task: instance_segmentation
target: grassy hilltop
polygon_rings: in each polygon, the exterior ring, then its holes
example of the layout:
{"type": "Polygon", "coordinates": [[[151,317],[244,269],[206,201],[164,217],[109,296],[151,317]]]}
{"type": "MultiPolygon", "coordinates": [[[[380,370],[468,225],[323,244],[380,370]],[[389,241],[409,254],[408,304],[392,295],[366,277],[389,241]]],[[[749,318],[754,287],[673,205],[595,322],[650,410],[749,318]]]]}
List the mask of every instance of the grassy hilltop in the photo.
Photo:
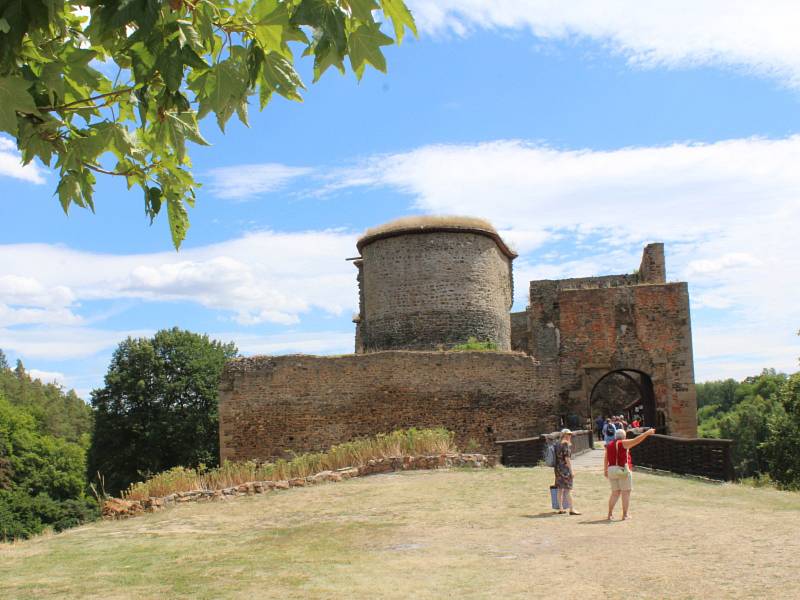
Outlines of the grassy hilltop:
{"type": "Polygon", "coordinates": [[[643,473],[637,473],[632,508],[633,521],[604,523],[607,484],[600,473],[582,472],[577,474],[576,501],[583,516],[554,516],[547,506],[546,489],[553,477],[550,469],[500,469],[472,471],[405,472],[237,499],[224,504],[193,504],[126,521],[95,523],[52,536],[0,546],[0,598],[161,598],[166,597],[219,598],[500,598],[504,597],[751,598],[800,596],[795,560],[800,553],[800,494],[726,484],[715,484],[643,473]]]}

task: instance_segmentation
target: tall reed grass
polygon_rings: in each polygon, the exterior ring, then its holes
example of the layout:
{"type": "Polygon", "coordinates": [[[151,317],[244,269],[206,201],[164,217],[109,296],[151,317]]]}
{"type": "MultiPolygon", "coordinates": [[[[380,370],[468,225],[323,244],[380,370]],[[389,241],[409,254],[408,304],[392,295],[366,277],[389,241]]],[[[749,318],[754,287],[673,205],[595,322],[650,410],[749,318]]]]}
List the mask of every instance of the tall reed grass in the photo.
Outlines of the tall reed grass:
{"type": "Polygon", "coordinates": [[[334,446],[324,453],[308,453],[296,456],[290,460],[281,459],[273,463],[260,464],[252,461],[242,462],[226,462],[218,468],[208,469],[202,466],[196,469],[181,467],[176,467],[156,475],[146,481],[133,484],[121,495],[128,500],[142,500],[151,497],[162,497],[173,493],[201,490],[218,490],[254,481],[277,481],[307,476],[326,470],[362,466],[372,459],[400,456],[434,455],[456,451],[453,433],[443,428],[423,429],[410,428],[367,438],[358,439],[334,446]]]}

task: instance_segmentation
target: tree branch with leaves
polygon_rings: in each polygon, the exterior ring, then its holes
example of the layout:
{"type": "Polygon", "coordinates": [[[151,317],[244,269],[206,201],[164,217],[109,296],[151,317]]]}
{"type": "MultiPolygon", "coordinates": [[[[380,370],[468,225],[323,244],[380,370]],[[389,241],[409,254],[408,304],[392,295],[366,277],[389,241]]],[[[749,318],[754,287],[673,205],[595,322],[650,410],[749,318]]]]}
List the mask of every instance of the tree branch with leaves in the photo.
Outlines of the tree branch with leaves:
{"type": "Polygon", "coordinates": [[[137,185],[143,192],[145,213],[152,223],[165,205],[173,243],[178,249],[189,227],[188,207],[194,206],[198,184],[193,175],[186,142],[208,146],[198,124],[212,112],[221,130],[234,114],[247,126],[249,101],[256,95],[262,111],[276,94],[298,102],[305,87],[295,67],[295,53],[312,57],[314,83],[332,66],[345,74],[347,61],[359,81],[368,65],[384,73],[387,69],[382,47],[402,40],[407,29],[416,34],[414,19],[402,0],[0,0],[0,130],[14,137],[25,165],[35,159],[59,171],[56,193],[65,213],[74,205],[93,210],[96,174],[124,177],[129,189],[137,185]],[[391,24],[392,37],[382,30],[380,18],[391,24]],[[103,74],[116,72],[113,80],[103,74]]]}

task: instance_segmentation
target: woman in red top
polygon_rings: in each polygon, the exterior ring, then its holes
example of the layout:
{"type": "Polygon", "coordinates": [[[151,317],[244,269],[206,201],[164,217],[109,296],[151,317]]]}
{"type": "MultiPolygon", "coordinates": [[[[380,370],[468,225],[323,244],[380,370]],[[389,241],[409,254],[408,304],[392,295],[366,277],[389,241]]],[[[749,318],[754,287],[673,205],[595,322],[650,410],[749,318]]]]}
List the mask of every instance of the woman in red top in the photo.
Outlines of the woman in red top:
{"type": "Polygon", "coordinates": [[[632,462],[629,450],[636,446],[655,433],[655,429],[650,429],[632,440],[626,440],[626,433],[624,429],[618,429],[615,434],[615,440],[606,446],[604,458],[604,475],[609,480],[611,487],[611,494],[609,498],[607,519],[612,520],[614,508],[621,494],[622,497],[623,511],[623,520],[629,519],[629,503],[632,486],[632,462]]]}

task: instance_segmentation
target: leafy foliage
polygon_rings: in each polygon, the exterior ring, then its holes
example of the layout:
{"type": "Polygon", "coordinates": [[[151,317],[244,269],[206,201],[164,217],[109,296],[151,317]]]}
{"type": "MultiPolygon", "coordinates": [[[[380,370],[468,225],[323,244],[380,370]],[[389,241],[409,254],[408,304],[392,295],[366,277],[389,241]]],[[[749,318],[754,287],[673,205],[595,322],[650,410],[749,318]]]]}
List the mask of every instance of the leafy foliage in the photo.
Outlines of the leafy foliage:
{"type": "Polygon", "coordinates": [[[152,338],[128,338],[115,349],[103,387],[92,392],[95,421],[89,456],[89,473],[92,478],[98,471],[103,477],[108,491],[115,493],[136,481],[178,465],[195,467],[201,464],[217,465],[219,452],[217,398],[217,387],[225,361],[237,355],[236,345],[211,340],[206,336],[174,328],[160,331],[152,338]]]}
{"type": "MultiPolygon", "coordinates": [[[[39,533],[46,527],[51,527],[57,531],[94,519],[98,514],[97,503],[86,495],[85,466],[86,446],[43,432],[43,424],[20,403],[11,403],[0,391],[0,540],[23,538],[39,533]]],[[[35,401],[28,406],[36,407],[35,401]]],[[[11,372],[6,369],[4,375],[11,372]]]]}
{"type": "Polygon", "coordinates": [[[735,440],[733,455],[737,476],[745,478],[754,477],[757,481],[771,480],[786,488],[800,487],[800,404],[800,373],[790,376],[766,368],[760,375],[746,378],[741,383],[732,379],[698,384],[698,405],[702,406],[698,411],[698,429],[700,437],[721,437],[735,440]]]}
{"type": "Polygon", "coordinates": [[[305,87],[295,68],[295,48],[313,59],[314,82],[332,66],[344,74],[346,58],[359,80],[368,65],[385,73],[386,63],[381,47],[403,39],[406,28],[416,33],[414,20],[402,0],[0,0],[0,130],[15,137],[25,163],[37,158],[59,170],[58,198],[65,212],[73,205],[93,210],[96,173],[125,177],[129,189],[136,184],[143,192],[145,212],[152,222],[165,205],[173,241],[177,249],[189,228],[187,206],[193,206],[198,185],[193,176],[186,142],[207,146],[197,123],[212,112],[221,130],[234,114],[246,125],[250,98],[257,95],[262,110],[276,94],[298,102],[305,87]],[[380,14],[392,24],[394,39],[381,30],[380,14]]]}
{"type": "Polygon", "coordinates": [[[800,373],[796,373],[787,381],[778,394],[778,398],[782,407],[782,411],[774,415],[769,421],[769,434],[762,447],[764,458],[768,465],[771,477],[781,486],[793,489],[800,489],[800,373]]]}
{"type": "Polygon", "coordinates": [[[65,391],[57,384],[43,382],[38,379],[33,379],[20,361],[14,371],[0,367],[0,395],[4,395],[10,403],[25,410],[36,422],[37,431],[75,443],[86,445],[92,426],[92,418],[91,409],[73,390],[65,391]]]}

